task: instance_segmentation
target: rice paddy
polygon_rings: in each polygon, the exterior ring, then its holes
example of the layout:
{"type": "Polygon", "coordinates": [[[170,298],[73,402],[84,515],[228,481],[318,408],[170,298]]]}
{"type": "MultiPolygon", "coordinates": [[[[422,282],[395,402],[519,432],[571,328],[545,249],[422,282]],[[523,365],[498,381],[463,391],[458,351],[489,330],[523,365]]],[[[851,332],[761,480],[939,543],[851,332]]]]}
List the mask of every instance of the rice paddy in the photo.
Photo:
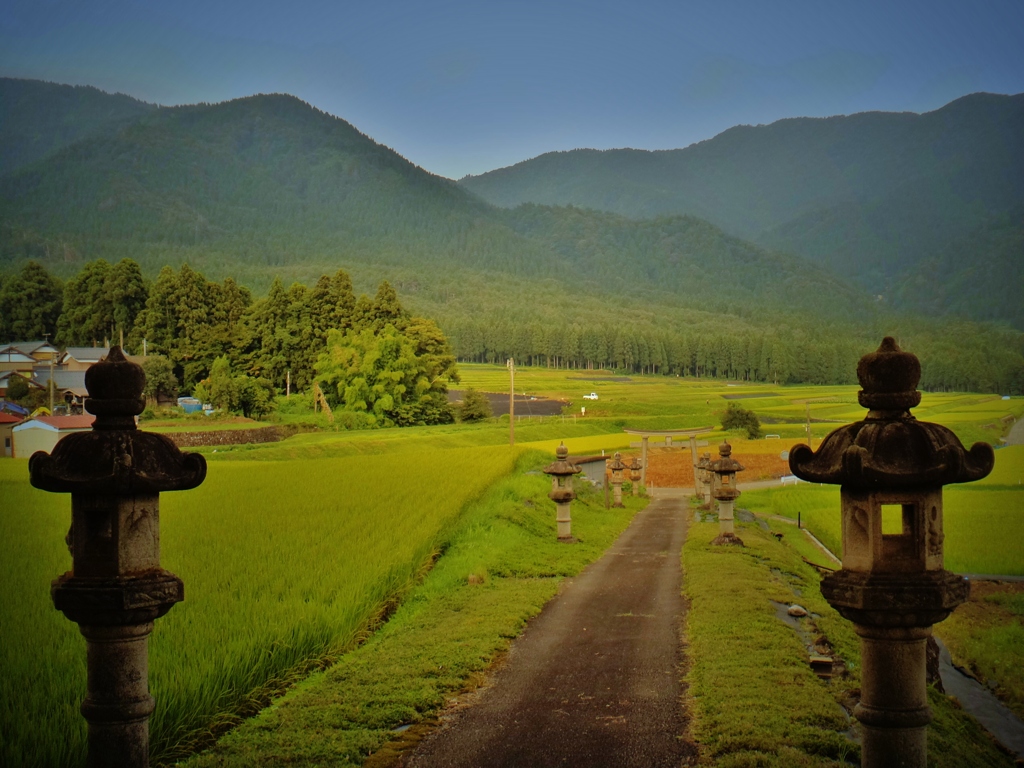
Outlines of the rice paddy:
{"type": "MultiPolygon", "coordinates": [[[[185,581],[187,599],[158,621],[150,642],[151,689],[159,704],[150,724],[153,756],[172,757],[207,730],[255,709],[272,690],[352,646],[386,604],[409,587],[438,548],[464,506],[512,468],[516,453],[506,447],[301,462],[211,463],[208,480],[195,491],[161,496],[162,564],[185,581]]],[[[5,619],[0,633],[0,728],[0,765],[71,766],[83,763],[85,724],[77,710],[85,690],[85,644],[76,627],[51,607],[47,584],[71,566],[63,539],[70,517],[68,496],[42,493],[28,486],[26,461],[0,462],[0,537],[6,553],[0,563],[0,614],[5,619]]]]}
{"type": "MultiPolygon", "coordinates": [[[[747,441],[728,434],[737,455],[773,457],[804,439],[808,411],[815,444],[839,423],[863,418],[854,387],[782,387],[635,376],[621,379],[604,372],[519,369],[516,391],[570,400],[565,417],[516,422],[516,451],[508,448],[508,420],[396,430],[299,434],[281,443],[202,450],[211,461],[208,481],[193,492],[162,495],[161,533],[164,566],[185,580],[187,600],[157,622],[151,641],[151,688],[158,702],[151,726],[154,758],[172,759],[260,706],[290,682],[340,656],[369,631],[385,609],[397,603],[445,543],[466,506],[511,470],[522,447],[550,452],[563,440],[574,455],[627,449],[637,438],[622,432],[623,427],[666,429],[718,425],[718,415],[733,398],[762,417],[763,431],[780,438],[747,441]],[[578,417],[583,393],[598,391],[599,401],[586,401],[587,416],[578,417]]],[[[68,497],[37,492],[28,485],[25,460],[0,461],[0,618],[0,765],[69,766],[83,762],[85,726],[78,710],[85,689],[85,649],[76,627],[51,607],[48,583],[71,566],[63,541],[70,518],[68,497]]],[[[996,470],[982,483],[945,490],[946,567],[965,572],[1024,574],[1024,446],[998,450],[996,470]]],[[[1024,399],[1005,401],[990,396],[926,394],[916,416],[950,425],[967,444],[974,439],[998,440],[1008,420],[1024,416],[1024,399]]],[[[763,512],[801,518],[833,551],[840,552],[838,488],[803,486],[745,493],[738,504],[763,512]]],[[[498,366],[460,366],[465,387],[506,392],[508,371],[498,366]]],[[[712,449],[725,434],[718,427],[709,437],[712,449]]]]}

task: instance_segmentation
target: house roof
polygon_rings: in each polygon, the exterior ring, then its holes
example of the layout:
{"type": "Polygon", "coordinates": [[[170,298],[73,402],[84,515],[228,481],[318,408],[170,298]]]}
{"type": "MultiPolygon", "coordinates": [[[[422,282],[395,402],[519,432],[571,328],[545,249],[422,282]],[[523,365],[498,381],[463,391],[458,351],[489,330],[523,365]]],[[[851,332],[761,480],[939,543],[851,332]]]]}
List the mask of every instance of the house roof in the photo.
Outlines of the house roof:
{"type": "Polygon", "coordinates": [[[30,418],[14,428],[19,431],[24,429],[41,427],[54,431],[71,431],[89,429],[96,418],[90,414],[83,415],[57,416],[41,416],[30,418]]]}
{"type": "Polygon", "coordinates": [[[5,424],[20,423],[23,419],[23,417],[16,416],[2,411],[0,411],[0,424],[5,424]]]}
{"type": "Polygon", "coordinates": [[[33,364],[37,362],[31,355],[23,352],[12,345],[0,347],[0,362],[9,363],[20,363],[33,364]]]}
{"type": "Polygon", "coordinates": [[[25,371],[5,371],[0,373],[0,387],[7,388],[10,384],[10,378],[13,376],[18,376],[28,381],[29,385],[37,388],[41,386],[38,382],[27,376],[25,371]]]}
{"type": "Polygon", "coordinates": [[[58,349],[44,340],[36,341],[23,341],[13,342],[6,346],[17,350],[26,355],[31,355],[38,351],[46,352],[57,353],[58,349]]]}
{"type": "Polygon", "coordinates": [[[72,358],[79,362],[98,362],[109,353],[109,349],[105,347],[67,347],[65,351],[66,358],[72,358]]]}
{"type": "MultiPolygon", "coordinates": [[[[74,395],[83,397],[88,394],[85,385],[85,371],[77,371],[55,370],[52,375],[53,380],[58,391],[62,392],[71,391],[74,395]]],[[[45,390],[51,377],[49,370],[35,371],[33,381],[45,390]]]]}

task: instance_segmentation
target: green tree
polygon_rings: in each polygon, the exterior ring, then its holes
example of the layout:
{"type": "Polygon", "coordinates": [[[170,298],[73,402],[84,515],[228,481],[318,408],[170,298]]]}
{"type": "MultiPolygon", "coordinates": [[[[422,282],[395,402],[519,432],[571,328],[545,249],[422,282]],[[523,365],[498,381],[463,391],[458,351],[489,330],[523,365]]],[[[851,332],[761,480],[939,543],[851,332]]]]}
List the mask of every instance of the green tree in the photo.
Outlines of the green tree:
{"type": "Polygon", "coordinates": [[[760,437],[760,423],[758,418],[754,412],[746,409],[734,402],[730,402],[726,410],[722,416],[721,422],[724,429],[728,430],[737,429],[741,429],[745,430],[748,438],[753,439],[760,437]]]}
{"type": "Polygon", "coordinates": [[[463,400],[459,410],[460,420],[464,422],[470,422],[482,420],[491,417],[492,413],[490,402],[484,394],[472,388],[468,388],[463,395],[463,400]]]}
{"type": "Polygon", "coordinates": [[[0,341],[32,341],[55,337],[63,300],[63,287],[58,279],[50,275],[44,267],[34,261],[28,261],[20,273],[9,276],[0,287],[0,341]]]}
{"type": "Polygon", "coordinates": [[[124,258],[111,268],[107,279],[106,292],[112,305],[111,322],[111,338],[123,332],[127,338],[133,329],[137,317],[144,307],[148,296],[148,292],[139,264],[132,259],[124,258]]]}
{"type": "Polygon", "coordinates": [[[169,398],[175,398],[178,391],[178,382],[173,371],[173,367],[168,359],[161,355],[149,355],[144,360],[142,366],[146,376],[146,385],[143,393],[147,399],[158,399],[162,395],[169,398]]]}
{"type": "Polygon", "coordinates": [[[275,388],[269,380],[261,377],[255,378],[244,375],[240,375],[234,379],[234,388],[236,396],[235,410],[239,410],[247,418],[254,418],[258,420],[264,415],[271,412],[275,406],[274,398],[275,394],[275,388]]]}
{"type": "Polygon", "coordinates": [[[113,304],[106,288],[111,270],[109,263],[102,258],[86,264],[79,273],[64,285],[63,306],[58,323],[57,342],[71,346],[102,342],[109,335],[113,320],[113,304]]]}
{"type": "Polygon", "coordinates": [[[235,410],[238,402],[238,396],[236,380],[233,374],[230,361],[227,356],[220,356],[214,361],[211,367],[209,377],[201,382],[209,402],[216,408],[228,411],[235,410]]]}
{"type": "MultiPolygon", "coordinates": [[[[346,333],[331,331],[328,336],[327,350],[318,359],[317,378],[331,402],[349,411],[367,414],[375,424],[382,426],[399,426],[452,422],[453,412],[446,399],[445,372],[452,373],[445,364],[449,355],[416,354],[417,346],[428,348],[437,340],[430,341],[429,327],[425,325],[421,339],[415,341],[388,324],[376,335],[371,328],[346,333]]],[[[454,369],[454,357],[449,368],[454,369]]]]}

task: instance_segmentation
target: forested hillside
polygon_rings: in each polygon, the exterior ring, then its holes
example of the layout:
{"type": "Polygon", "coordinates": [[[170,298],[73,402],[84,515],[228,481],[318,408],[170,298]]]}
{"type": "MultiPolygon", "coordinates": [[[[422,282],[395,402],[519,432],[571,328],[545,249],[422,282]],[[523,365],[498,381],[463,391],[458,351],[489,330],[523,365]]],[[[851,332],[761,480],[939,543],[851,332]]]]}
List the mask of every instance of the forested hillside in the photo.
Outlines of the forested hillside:
{"type": "Polygon", "coordinates": [[[818,269],[740,241],[703,222],[678,217],[639,222],[605,214],[568,209],[533,209],[508,213],[484,203],[449,181],[427,173],[353,128],[291,96],[256,96],[220,104],[157,110],[113,136],[80,141],[42,162],[0,178],[0,258],[13,263],[28,256],[49,264],[59,274],[81,259],[132,257],[150,271],[186,260],[217,276],[238,276],[238,270],[267,267],[287,275],[299,265],[385,264],[419,269],[425,284],[448,270],[483,270],[531,279],[554,279],[586,284],[598,292],[621,291],[637,295],[653,289],[664,299],[713,310],[742,307],[843,316],[856,306],[866,311],[871,300],[818,269]]]}
{"type": "MultiPolygon", "coordinates": [[[[237,311],[226,325],[217,319],[196,350],[189,343],[171,355],[185,390],[206,377],[217,357],[249,350],[231,364],[245,366],[280,388],[288,369],[297,384],[311,381],[312,360],[300,328],[316,313],[305,304],[309,286],[344,268],[357,290],[368,292],[387,279],[413,313],[438,321],[461,358],[500,360],[510,355],[528,363],[780,381],[847,381],[857,357],[888,333],[914,342],[914,351],[933,350],[936,375],[927,386],[1002,391],[1022,388],[1024,334],[959,321],[927,322],[892,312],[892,301],[871,295],[803,259],[750,244],[693,215],[636,219],[579,208],[527,205],[511,210],[494,207],[450,181],[430,174],[341,121],[289,96],[272,94],[216,104],[150,110],[125,127],[73,143],[26,167],[0,177],[0,342],[56,335],[67,344],[118,337],[159,339],[142,307],[162,294],[180,266],[187,289],[179,311],[196,317],[219,318],[243,293],[289,304],[277,333],[259,335],[273,362],[255,363],[254,340],[242,341],[247,323],[237,311]],[[96,298],[108,290],[125,294],[120,318],[96,298]],[[971,354],[946,343],[952,334],[971,354]]],[[[1011,259],[1019,244],[1011,215],[988,236],[1011,259]]],[[[955,239],[933,255],[935,271],[962,264],[955,239]]],[[[971,292],[929,276],[967,311],[975,307],[971,292]]],[[[1013,291],[993,259],[989,278],[1006,297],[1013,291]]],[[[935,295],[924,281],[901,284],[907,295],[935,295]]]]}
{"type": "Polygon", "coordinates": [[[805,257],[858,283],[896,308],[938,313],[965,312],[976,318],[1008,320],[1023,329],[1024,252],[1018,247],[1024,223],[1019,215],[1024,197],[1024,95],[973,94],[930,113],[867,113],[823,119],[795,118],[764,126],[740,126],[684,149],[649,152],[631,149],[550,153],[517,165],[461,180],[459,184],[495,204],[511,207],[524,203],[582,206],[638,218],[687,214],[707,219],[731,234],[805,257]],[[941,280],[926,274],[938,262],[945,268],[941,280]],[[947,301],[946,285],[956,285],[954,302],[947,301]],[[947,256],[954,241],[957,254],[947,256]]]}
{"type": "Polygon", "coordinates": [[[83,138],[111,135],[157,107],[121,94],[109,94],[89,86],[74,86],[0,77],[0,175],[30,164],[83,138]]]}

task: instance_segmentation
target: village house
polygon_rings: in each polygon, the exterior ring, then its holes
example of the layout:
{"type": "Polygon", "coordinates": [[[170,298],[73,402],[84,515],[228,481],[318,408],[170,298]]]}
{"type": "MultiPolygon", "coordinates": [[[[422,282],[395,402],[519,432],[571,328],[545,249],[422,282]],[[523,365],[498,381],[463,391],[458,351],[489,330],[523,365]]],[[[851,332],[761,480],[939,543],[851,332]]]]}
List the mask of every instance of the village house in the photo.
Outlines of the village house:
{"type": "Polygon", "coordinates": [[[0,347],[0,374],[14,372],[23,373],[26,378],[31,378],[31,372],[38,361],[30,355],[20,350],[16,345],[12,344],[0,347]]]}
{"type": "Polygon", "coordinates": [[[13,427],[22,422],[23,417],[0,411],[0,443],[3,447],[3,456],[8,457],[13,457],[13,427]]]}
{"type": "Polygon", "coordinates": [[[67,347],[62,362],[64,369],[68,371],[84,371],[101,360],[109,352],[109,348],[103,347],[67,347]]]}
{"type": "Polygon", "coordinates": [[[57,443],[61,439],[69,434],[91,430],[95,416],[89,414],[83,415],[59,416],[41,416],[28,419],[13,427],[12,456],[16,458],[27,458],[37,451],[52,452],[57,443]]]}
{"type": "Polygon", "coordinates": [[[73,412],[81,413],[84,401],[88,394],[85,384],[85,370],[71,370],[59,369],[52,372],[47,368],[36,369],[31,383],[47,392],[51,376],[54,383],[54,404],[66,404],[73,412]]]}

